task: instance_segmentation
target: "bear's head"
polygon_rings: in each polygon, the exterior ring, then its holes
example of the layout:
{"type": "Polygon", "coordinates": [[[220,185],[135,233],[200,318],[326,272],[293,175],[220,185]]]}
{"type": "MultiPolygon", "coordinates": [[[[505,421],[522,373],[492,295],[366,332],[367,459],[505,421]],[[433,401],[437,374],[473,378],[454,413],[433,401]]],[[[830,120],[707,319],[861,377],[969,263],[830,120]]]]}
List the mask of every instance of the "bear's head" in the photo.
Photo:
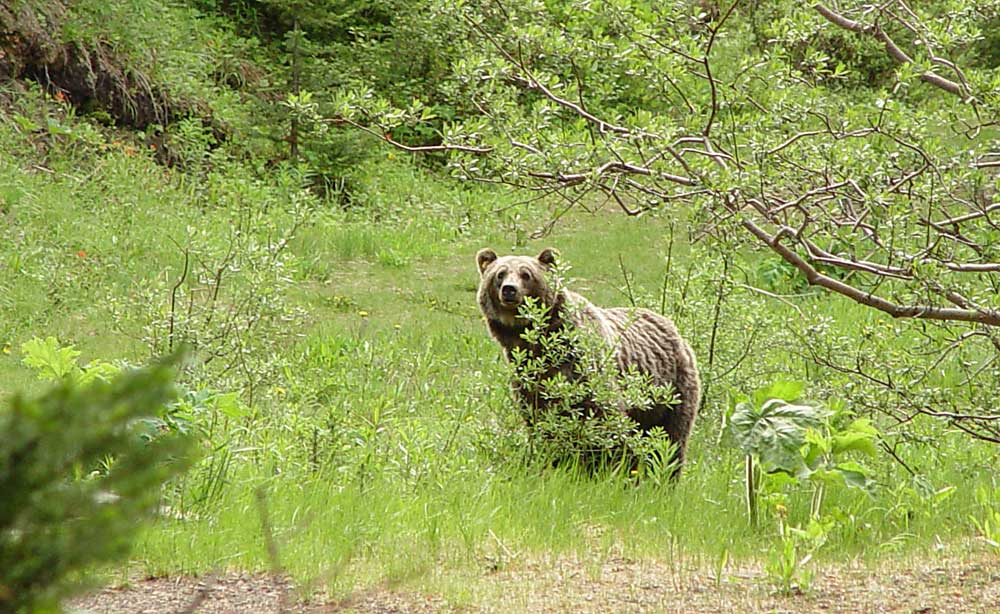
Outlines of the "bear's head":
{"type": "Polygon", "coordinates": [[[551,248],[544,249],[537,257],[519,256],[507,256],[499,257],[491,248],[478,251],[477,262],[481,277],[478,295],[479,303],[483,313],[488,320],[510,327],[518,325],[518,310],[528,296],[536,298],[546,305],[553,306],[556,302],[556,293],[548,284],[546,274],[555,263],[559,252],[551,248]]]}

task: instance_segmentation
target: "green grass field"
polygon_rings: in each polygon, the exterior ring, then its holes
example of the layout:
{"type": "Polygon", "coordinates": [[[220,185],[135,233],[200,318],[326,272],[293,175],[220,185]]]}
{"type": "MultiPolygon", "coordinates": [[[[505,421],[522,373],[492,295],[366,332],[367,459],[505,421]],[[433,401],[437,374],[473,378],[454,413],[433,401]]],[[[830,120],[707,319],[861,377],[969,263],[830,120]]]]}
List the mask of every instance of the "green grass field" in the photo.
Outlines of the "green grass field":
{"type": "MultiPolygon", "coordinates": [[[[143,534],[128,565],[109,571],[109,577],[271,569],[257,496],[263,492],[281,565],[300,581],[341,594],[388,582],[442,595],[451,605],[480,605],[493,599],[489,570],[516,570],[575,557],[596,568],[616,557],[711,569],[728,560],[766,566],[792,539],[808,571],[861,560],[873,565],[928,556],[996,556],[977,526],[999,507],[995,448],[927,421],[901,437],[894,424],[874,414],[884,436],[909,469],[885,454],[866,459],[876,482],[871,492],[830,487],[813,534],[794,538],[782,527],[809,527],[812,485],[769,481],[763,486],[761,526],[749,526],[744,508],[743,457],[722,435],[722,419],[735,395],[778,380],[805,380],[810,400],[839,403],[863,416],[880,397],[859,382],[808,361],[803,339],[817,334],[839,348],[870,339],[869,360],[894,365],[907,357],[914,331],[843,300],[794,288],[780,301],[749,289],[760,284],[761,258],[747,251],[725,262],[719,249],[691,241],[683,210],[634,220],[606,206],[593,214],[569,213],[544,238],[525,240],[553,215],[544,205],[516,205],[516,195],[452,183],[398,161],[375,159],[359,171],[370,199],[362,208],[342,209],[300,191],[294,172],[270,181],[248,178],[237,164],[193,177],[175,173],[109,142],[56,141],[43,157],[32,151],[29,138],[11,122],[1,122],[0,145],[20,155],[0,158],[0,209],[7,239],[0,244],[0,392],[4,397],[43,386],[21,361],[20,345],[33,337],[55,336],[82,351],[81,360],[142,362],[166,349],[168,330],[201,344],[182,384],[209,399],[187,418],[203,433],[203,457],[189,475],[164,495],[164,511],[143,534]],[[699,356],[708,393],[682,480],[674,486],[527,466],[515,454],[521,429],[508,385],[509,371],[477,312],[474,254],[481,247],[532,255],[551,244],[571,263],[572,287],[601,305],[642,304],[672,316],[699,356]],[[210,400],[228,392],[240,393],[238,407],[228,412],[210,400]],[[724,265],[734,280],[720,286],[724,265]]],[[[929,375],[928,383],[946,388],[954,378],[945,362],[929,375]]],[[[780,588],[779,571],[765,577],[780,588]]]]}

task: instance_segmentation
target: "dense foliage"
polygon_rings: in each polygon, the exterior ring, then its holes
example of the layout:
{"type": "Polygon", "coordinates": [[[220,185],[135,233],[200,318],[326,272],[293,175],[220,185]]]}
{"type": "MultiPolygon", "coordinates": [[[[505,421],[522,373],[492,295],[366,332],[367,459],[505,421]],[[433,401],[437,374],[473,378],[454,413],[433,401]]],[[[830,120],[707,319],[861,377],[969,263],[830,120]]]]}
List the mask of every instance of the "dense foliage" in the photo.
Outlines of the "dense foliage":
{"type": "Polygon", "coordinates": [[[172,382],[176,360],[111,377],[116,368],[106,365],[93,365],[81,370],[71,359],[72,348],[58,348],[54,341],[32,343],[25,352],[43,376],[58,380],[52,389],[37,398],[14,397],[0,413],[0,570],[0,605],[5,613],[59,612],[59,600],[81,581],[78,572],[127,556],[142,519],[157,509],[162,486],[189,466],[193,440],[177,433],[162,432],[155,426],[174,396],[172,382]]]}
{"type": "MultiPolygon", "coordinates": [[[[771,283],[786,275],[781,293],[814,285],[895,317],[931,321],[906,327],[921,337],[912,350],[939,355],[957,352],[956,375],[971,386],[972,395],[947,407],[924,393],[927,366],[902,377],[888,377],[868,348],[846,358],[827,347],[820,335],[806,347],[816,362],[883,385],[908,412],[943,415],[974,436],[1000,442],[995,411],[1000,319],[1000,240],[995,219],[1000,143],[997,139],[1000,87],[987,32],[999,5],[976,2],[874,8],[858,2],[835,9],[778,2],[730,3],[704,12],[703,5],[681,1],[670,3],[622,2],[597,6],[568,3],[460,4],[452,9],[470,42],[451,74],[465,101],[477,110],[441,131],[444,145],[457,176],[559,197],[565,209],[591,207],[596,193],[630,215],[693,206],[692,233],[731,252],[762,248],[772,251],[771,283]]],[[[340,101],[343,120],[391,139],[398,126],[421,125],[429,109],[416,100],[408,108],[392,108],[387,101],[371,102],[371,88],[347,93],[340,101]]]]}

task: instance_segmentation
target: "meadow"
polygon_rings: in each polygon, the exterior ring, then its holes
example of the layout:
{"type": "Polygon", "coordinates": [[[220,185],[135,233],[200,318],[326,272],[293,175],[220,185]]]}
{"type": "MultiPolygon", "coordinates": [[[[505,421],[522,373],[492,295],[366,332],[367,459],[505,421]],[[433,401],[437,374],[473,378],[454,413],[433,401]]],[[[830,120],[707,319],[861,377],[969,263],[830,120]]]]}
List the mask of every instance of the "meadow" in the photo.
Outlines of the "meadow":
{"type": "MultiPolygon", "coordinates": [[[[809,589],[808,575],[829,565],[992,556],[980,524],[995,510],[995,449],[929,423],[918,438],[894,438],[893,424],[878,422],[907,467],[883,453],[865,458],[874,482],[869,490],[830,487],[819,516],[810,512],[814,484],[790,480],[765,483],[761,526],[751,526],[746,517],[742,454],[721,432],[735,396],[779,380],[804,381],[810,399],[853,410],[851,388],[808,362],[792,324],[823,325],[845,338],[862,337],[865,329],[895,331],[893,321],[829,296],[807,292],[779,300],[725,281],[720,254],[690,241],[684,217],[666,214],[634,220],[608,207],[563,218],[544,238],[525,240],[550,213],[545,207],[517,205],[515,195],[446,183],[397,160],[374,160],[366,169],[374,199],[360,212],[312,200],[293,184],[286,192],[243,179],[235,172],[194,182],[158,167],[148,156],[100,142],[94,170],[81,169],[75,148],[56,147],[41,170],[9,157],[0,166],[8,224],[15,232],[3,248],[3,394],[42,387],[18,350],[30,337],[51,336],[81,351],[80,362],[123,360],[137,365],[162,348],[172,299],[178,339],[226,339],[221,348],[253,348],[249,367],[200,354],[182,379],[192,401],[178,410],[174,420],[198,431],[203,453],[194,470],[163,494],[165,511],[142,533],[129,563],[108,571],[111,582],[133,577],[270,569],[273,563],[261,524],[258,493],[264,493],[281,566],[304,585],[343,594],[387,582],[442,595],[452,605],[480,606],[491,601],[491,573],[567,558],[588,561],[594,574],[608,559],[669,562],[723,576],[731,565],[760,565],[765,586],[809,589]],[[507,384],[511,373],[486,331],[474,299],[478,276],[472,256],[482,246],[528,255],[556,245],[571,264],[571,287],[604,305],[636,303],[665,311],[693,344],[701,363],[708,396],[695,429],[684,478],[674,485],[651,479],[635,484],[616,475],[594,477],[531,465],[523,459],[523,428],[507,384]],[[204,303],[216,272],[238,240],[248,253],[228,263],[217,303],[204,303]],[[275,261],[273,245],[286,237],[280,276],[261,273],[259,259],[275,261]],[[789,542],[796,548],[788,570],[774,565],[789,542]],[[192,253],[187,285],[177,288],[185,253],[192,253]],[[240,306],[263,313],[261,321],[248,325],[240,306]]],[[[755,267],[755,255],[749,254],[729,266],[755,267]]],[[[8,126],[5,143],[25,147],[8,126]]]]}
{"type": "MultiPolygon", "coordinates": [[[[141,587],[147,578],[290,577],[298,597],[315,597],[343,610],[401,611],[999,611],[996,565],[1000,551],[1000,484],[996,443],[970,436],[957,425],[912,408],[976,407],[996,398],[997,361],[986,334],[966,342],[963,327],[899,320],[813,286],[761,246],[711,237],[698,202],[673,201],[634,217],[594,193],[571,203],[489,183],[462,181],[438,157],[406,154],[383,141],[403,136],[324,127],[307,91],[278,100],[259,65],[299,75],[298,62],[312,62],[318,92],[341,67],[331,49],[355,51],[333,35],[325,54],[300,58],[263,34],[245,35],[247,15],[229,15],[209,1],[168,7],[162,31],[150,25],[158,3],[139,2],[104,13],[103,3],[84,2],[61,35],[119,40],[115,51],[192,103],[163,125],[125,126],[28,79],[0,82],[0,402],[39,394],[68,369],[103,377],[188,347],[175,402],[162,409],[155,428],[195,439],[199,453],[189,471],[165,485],[127,560],[92,571],[105,585],[141,587]],[[558,248],[569,267],[569,287],[601,306],[644,306],[670,317],[698,355],[705,397],[680,481],[616,471],[589,473],[538,461],[509,383],[512,371],[487,331],[476,302],[476,250],[532,255],[549,246],[558,248]],[[767,445],[748,453],[732,429],[733,417],[782,394],[791,402],[822,411],[792,452],[812,464],[799,474],[769,466],[767,445]],[[285,159],[290,116],[303,150],[285,159]],[[175,41],[189,30],[201,41],[197,55],[175,41]],[[166,50],[161,64],[145,58],[145,46],[166,50]],[[217,124],[193,115],[209,107],[217,124]]],[[[419,49],[446,48],[418,11],[398,23],[420,32],[419,49]]],[[[392,49],[367,40],[363,51],[397,72],[392,49]]],[[[76,470],[78,480],[101,475],[115,460],[76,470]]],[[[337,29],[320,19],[313,37],[337,29]]]]}

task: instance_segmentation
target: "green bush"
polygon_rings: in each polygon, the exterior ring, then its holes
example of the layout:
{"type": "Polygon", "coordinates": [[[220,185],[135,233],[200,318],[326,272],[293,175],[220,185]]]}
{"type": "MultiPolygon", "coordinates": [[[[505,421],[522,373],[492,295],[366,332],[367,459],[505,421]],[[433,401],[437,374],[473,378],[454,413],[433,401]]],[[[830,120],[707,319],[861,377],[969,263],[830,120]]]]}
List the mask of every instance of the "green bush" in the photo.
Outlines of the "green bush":
{"type": "MultiPolygon", "coordinates": [[[[522,334],[532,350],[517,348],[512,353],[513,381],[520,394],[537,399],[537,403],[521,402],[526,431],[520,456],[532,461],[579,468],[591,473],[607,471],[614,475],[658,478],[671,476],[676,468],[668,465],[674,452],[671,442],[662,429],[643,432],[635,421],[624,413],[625,408],[647,409],[673,398],[674,389],[653,384],[650,376],[632,370],[619,374],[612,354],[600,338],[585,329],[574,327],[552,328],[549,323],[552,315],[549,307],[529,298],[519,312],[534,324],[522,334]],[[573,363],[572,373],[564,373],[559,366],[573,363]]],[[[552,283],[562,287],[561,270],[553,274],[552,283]]]]}
{"type": "Polygon", "coordinates": [[[59,602],[79,584],[80,573],[95,565],[125,556],[140,525],[136,522],[156,509],[162,484],[188,467],[193,440],[181,434],[149,429],[149,418],[156,418],[175,395],[172,382],[177,356],[144,369],[122,373],[109,381],[97,376],[88,384],[78,384],[74,378],[64,377],[47,393],[32,399],[16,396],[0,414],[0,556],[0,611],[20,613],[59,612],[59,602]]]}

